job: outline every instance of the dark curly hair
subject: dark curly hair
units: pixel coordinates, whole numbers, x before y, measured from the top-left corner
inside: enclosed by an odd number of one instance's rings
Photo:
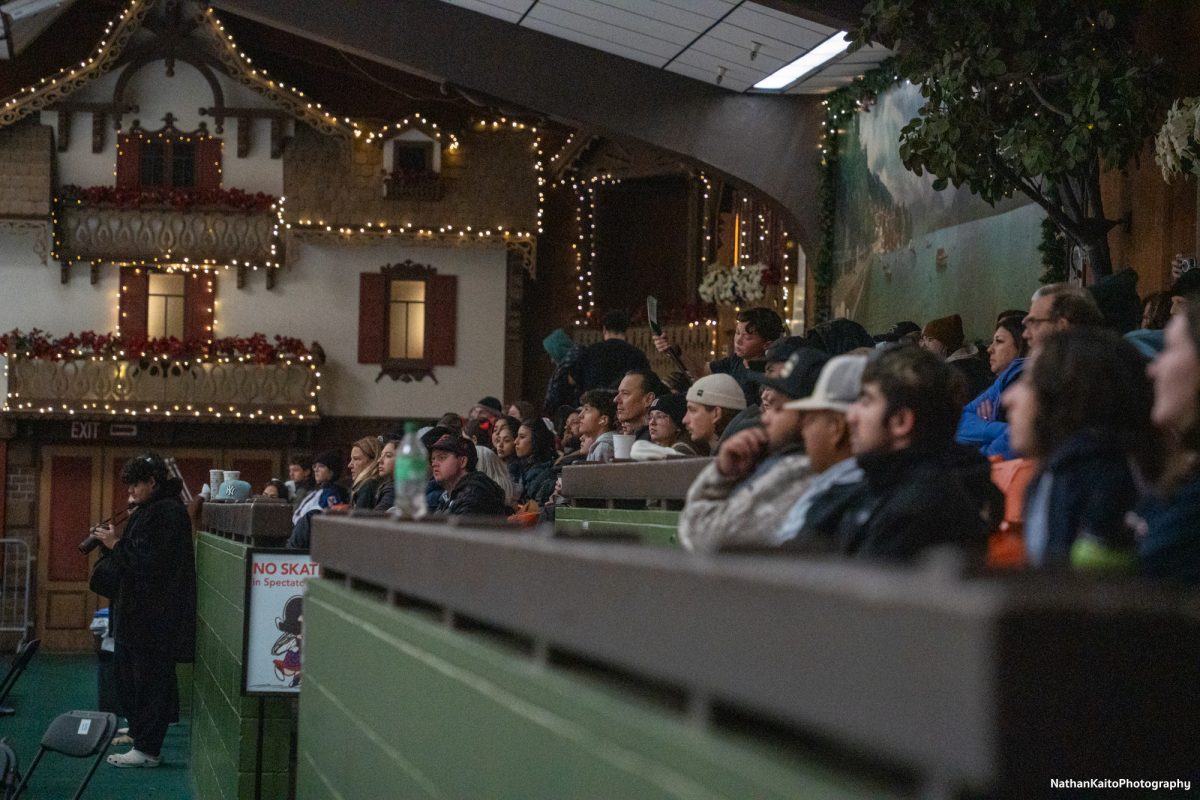
[[[161,456],[154,452],[146,452],[129,460],[121,470],[121,481],[128,485],[146,481],[153,480],[160,486],[166,483],[169,477],[167,466]]]
[[[745,324],[747,333],[756,333],[764,338],[767,342],[771,342],[779,338],[784,334],[785,326],[781,317],[772,309],[764,307],[756,307],[741,311],[736,315],[736,320]]]
[[[862,377],[862,384],[876,383],[887,404],[887,413],[889,417],[904,407],[913,411],[914,421],[911,447],[929,450],[936,450],[949,446],[956,432],[962,409],[960,381],[957,371],[934,355],[913,345],[905,345],[884,352],[867,364]]]

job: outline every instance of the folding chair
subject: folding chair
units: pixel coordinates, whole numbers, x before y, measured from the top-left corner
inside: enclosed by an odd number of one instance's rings
[[[80,800],[110,744],[117,729],[117,717],[112,713],[76,710],[59,715],[51,724],[42,738],[38,752],[31,763],[13,798],[18,798],[27,785],[45,753],[50,750],[74,758],[94,757],[94,761],[72,799]]]
[[[16,754],[9,745],[6,739],[0,739],[0,800],[13,800],[20,779],[19,760]]]
[[[40,640],[35,639],[19,644],[8,671],[0,685],[0,716],[10,715],[15,712],[9,707],[4,706],[4,702],[18,679],[28,666],[32,658],[38,650],[40,645]]]

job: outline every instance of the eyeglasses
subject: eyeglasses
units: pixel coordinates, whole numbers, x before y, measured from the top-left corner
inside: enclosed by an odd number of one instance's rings
[[[1028,316],[1022,320],[1023,327],[1028,328],[1038,324],[1050,323],[1054,321],[1052,318],[1040,318]]]

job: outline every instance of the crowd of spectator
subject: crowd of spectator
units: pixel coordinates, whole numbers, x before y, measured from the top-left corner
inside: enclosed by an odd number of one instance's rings
[[[759,547],[906,563],[941,545],[993,566],[1138,572],[1160,579],[1200,580],[1200,271],[1179,273],[1171,290],[1139,300],[1127,273],[1088,289],[1065,284],[1045,285],[1032,295],[1028,309],[1002,310],[987,340],[969,342],[958,313],[920,324],[903,320],[875,337],[850,319],[834,319],[795,337],[767,307],[740,311],[730,356],[701,363],[662,334],[652,337],[656,351],[673,354],[684,370],[661,378],[627,338],[628,316],[618,310],[605,316],[602,341],[582,347],[559,329],[543,342],[555,366],[539,414],[532,403],[484,397],[462,415],[452,412],[421,432],[431,471],[424,504],[432,514],[497,515],[525,524],[552,518],[563,499],[560,480],[564,467],[584,463],[708,456],[686,496],[677,539],[695,553]],[[295,460],[286,485],[274,480],[263,492],[291,498],[295,505],[292,546],[306,547],[311,514],[341,507],[385,511],[394,507],[392,472],[399,434],[354,441],[347,462],[335,452]]]

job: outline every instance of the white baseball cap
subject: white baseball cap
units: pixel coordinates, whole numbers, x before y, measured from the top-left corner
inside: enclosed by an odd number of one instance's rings
[[[841,355],[830,359],[822,369],[812,393],[809,397],[792,401],[785,404],[783,408],[791,410],[830,410],[845,414],[861,391],[862,375],[868,360],[866,355]]]

